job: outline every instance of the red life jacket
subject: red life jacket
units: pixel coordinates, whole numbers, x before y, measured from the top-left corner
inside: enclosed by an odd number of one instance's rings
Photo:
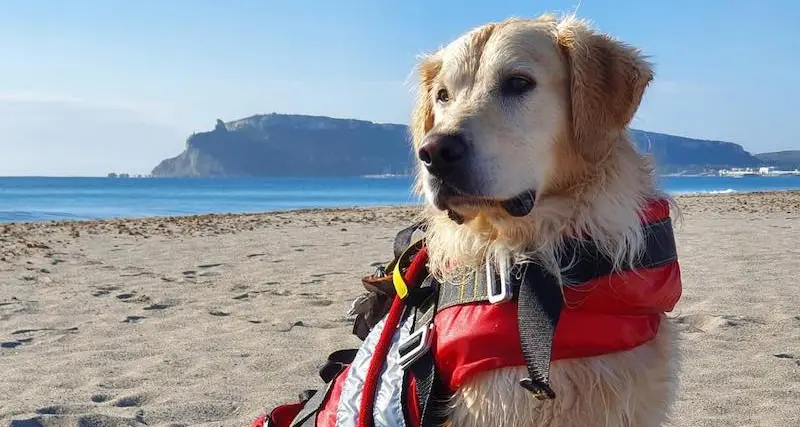
[[[670,250],[660,262],[630,271],[623,270],[600,276],[579,284],[564,287],[563,302],[552,338],[550,360],[592,357],[631,349],[646,343],[657,335],[662,314],[671,311],[681,296],[680,268],[675,255],[668,203],[659,199],[648,204],[641,219],[644,226],[666,224],[667,232],[660,237]],[[436,374],[447,391],[453,392],[473,376],[482,372],[511,366],[526,366],[519,330],[517,299],[496,304],[485,301],[454,304],[436,311],[430,335],[430,347]],[[380,323],[368,335],[352,362],[343,363],[324,391],[318,391],[310,401],[281,406],[255,422],[252,427],[327,426],[344,427],[370,425],[369,421],[361,420],[365,414],[358,401],[366,384],[370,362],[384,324]],[[401,320],[396,333],[381,335],[391,336],[385,361],[378,361],[377,366],[382,367],[381,377],[375,391],[375,400],[371,413],[375,425],[419,425],[422,413],[417,395],[418,379],[398,368],[397,350],[403,342],[413,335],[411,329],[415,328],[413,316],[407,316]]]

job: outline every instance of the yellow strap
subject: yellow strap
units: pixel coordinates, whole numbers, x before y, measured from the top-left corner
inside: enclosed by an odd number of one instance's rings
[[[399,261],[395,266],[393,273],[393,282],[396,292],[397,296],[403,299],[408,295],[408,288],[402,276],[400,269]]]

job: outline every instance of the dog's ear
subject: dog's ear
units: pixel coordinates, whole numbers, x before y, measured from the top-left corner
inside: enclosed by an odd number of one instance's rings
[[[604,158],[611,148],[609,142],[616,139],[620,132],[624,131],[632,119],[642,99],[645,88],[653,78],[652,67],[638,50],[608,36],[596,32],[582,21],[570,16],[557,24],[558,43],[565,53],[569,63],[573,137],[576,143],[588,160],[595,161]]]
[[[433,127],[434,121],[432,94],[433,81],[441,70],[442,62],[438,55],[433,55],[425,56],[420,63],[417,70],[418,76],[418,82],[416,102],[412,113],[411,122],[411,131],[412,141],[415,147],[419,147],[426,133]]]
[[[433,102],[431,92],[433,88],[433,81],[440,71],[442,66],[442,60],[437,54],[424,57],[417,68],[418,78],[416,102],[412,112],[410,130],[414,152],[422,145],[422,141],[434,124]],[[420,174],[418,172],[414,190],[419,194],[423,194],[423,188]]]

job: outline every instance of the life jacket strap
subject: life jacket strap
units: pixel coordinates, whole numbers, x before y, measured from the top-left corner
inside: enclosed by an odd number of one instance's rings
[[[436,371],[433,344],[433,338],[435,334],[434,316],[437,310],[439,284],[432,276],[428,276],[421,285],[413,289],[406,300],[408,309],[413,310],[411,314],[414,318],[413,332],[406,341],[400,343],[401,361],[404,356],[410,362],[403,364],[403,369],[412,375],[415,381],[417,406],[419,413],[419,427],[431,427],[443,425],[444,421],[442,412],[435,409],[437,403],[447,401],[450,395]],[[423,344],[427,338],[431,342]],[[419,338],[414,338],[417,333]]]
[[[512,265],[506,268],[488,269],[489,275],[482,272],[473,272],[457,283],[447,282],[438,286],[438,311],[454,306],[476,303],[501,303],[517,299],[517,315],[520,343],[528,371],[529,376],[521,380],[520,385],[541,399],[553,399],[555,395],[549,384],[549,372],[554,334],[564,303],[561,284],[575,288],[599,278],[619,272],[660,267],[676,261],[677,254],[671,219],[668,217],[642,226],[646,246],[632,264],[616,267],[613,260],[603,254],[592,239],[567,239],[559,256],[562,283],[547,269],[534,261]],[[509,291],[513,297],[507,298]]]

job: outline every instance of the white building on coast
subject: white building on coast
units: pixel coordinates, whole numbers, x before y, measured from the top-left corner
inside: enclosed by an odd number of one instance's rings
[[[740,168],[722,169],[718,171],[718,176],[733,177],[765,176],[787,176],[791,175],[800,176],[800,170],[796,169],[791,171],[785,170],[779,170],[774,167],[767,167],[751,168]]]

